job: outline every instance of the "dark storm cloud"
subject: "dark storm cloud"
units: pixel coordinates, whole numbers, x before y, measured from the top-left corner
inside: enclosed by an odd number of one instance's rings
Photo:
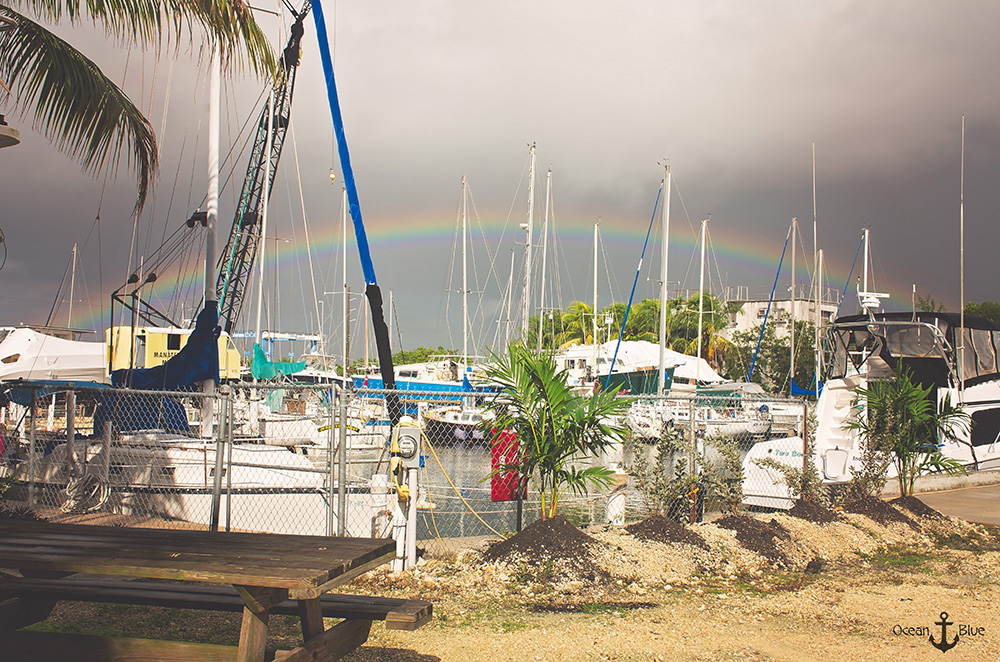
[[[538,143],[538,223],[546,168],[553,167],[559,224],[584,237],[598,216],[629,225],[637,236],[644,232],[662,170],[656,162],[669,159],[694,222],[711,212],[730,243],[773,237],[775,267],[791,215],[812,232],[811,144],[816,142],[819,237],[831,269],[847,274],[863,225],[871,225],[883,271],[894,295],[907,302],[911,284],[954,307],[958,305],[959,126],[966,114],[966,284],[968,300],[1000,299],[991,247],[997,244],[999,198],[992,185],[1000,174],[1000,101],[994,79],[1000,44],[991,33],[1000,16],[995,2],[637,2],[463,3],[443,0],[427,3],[339,3],[330,22],[340,95],[366,220],[374,226],[415,218],[454,222],[460,175],[469,175],[480,215],[496,224],[524,221],[527,204],[523,177],[527,142]],[[5,233],[18,242],[18,256],[0,276],[13,280],[50,303],[73,241],[82,242],[98,207],[103,179],[89,179],[51,150],[27,142],[0,155],[5,173]],[[444,240],[410,257],[374,244],[380,282],[395,289],[406,344],[438,344],[447,335],[440,304],[452,246]],[[328,173],[334,161],[328,109],[311,24],[306,36],[293,116],[307,208],[313,221],[333,217]],[[187,123],[208,109],[203,96],[191,95],[201,79],[190,65],[176,70],[164,159],[175,164],[181,143],[190,155],[198,122]],[[123,174],[105,197],[105,219],[117,229],[105,254],[105,282],[123,280],[128,231],[129,177]],[[188,214],[188,193],[173,193],[174,167],[163,168],[156,212],[174,195],[173,217]],[[588,244],[571,245],[578,256],[572,275],[578,298],[589,299]],[[261,84],[241,79],[225,109],[247,112]],[[630,281],[641,245],[610,257],[621,281]],[[767,289],[759,274],[721,264],[731,282]],[[150,94],[152,74],[126,88],[141,99],[163,94],[166,73],[161,67],[155,95]],[[204,190],[204,165],[182,166],[178,184]],[[4,300],[8,321],[29,317],[23,300]],[[232,194],[222,202],[223,237],[232,214]],[[291,150],[284,155],[282,177],[294,177]],[[508,261],[516,233],[509,231],[501,254]],[[675,219],[683,213],[674,197]]]

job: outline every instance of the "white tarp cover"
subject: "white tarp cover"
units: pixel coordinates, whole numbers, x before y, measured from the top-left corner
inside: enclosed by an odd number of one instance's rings
[[[643,367],[657,367],[659,363],[659,344],[644,341],[622,341],[619,347],[614,372],[624,372]],[[665,367],[676,366],[673,378],[698,379],[701,383],[708,382],[714,383],[726,381],[704,360],[668,349],[665,349]],[[613,340],[601,345],[601,354],[610,357],[614,356],[618,340]]]
[[[47,335],[26,327],[2,329],[3,338],[0,342],[0,380],[74,380],[106,382],[107,360],[106,344],[102,342],[91,342],[67,340]]]

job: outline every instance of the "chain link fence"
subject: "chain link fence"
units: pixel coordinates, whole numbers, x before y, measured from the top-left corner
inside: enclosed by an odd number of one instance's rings
[[[32,386],[7,389],[8,405],[0,410],[6,430],[0,456],[0,474],[6,485],[5,502],[35,509],[43,517],[128,526],[193,527],[262,532],[399,538],[412,501],[416,512],[416,543],[428,553],[445,555],[515,532],[541,516],[538,494],[530,488],[519,497],[510,476],[496,475],[495,468],[517,455],[513,438],[491,428],[484,393],[398,391],[407,417],[399,427],[419,438],[418,452],[407,462],[393,445],[384,407],[385,391],[320,386],[222,386],[213,394]],[[781,471],[769,465],[744,473],[748,454],[769,455],[791,466],[803,467],[803,436],[809,424],[805,402],[742,394],[713,394],[694,397],[640,397],[619,423],[627,429],[626,442],[609,447],[602,456],[576,458],[576,467],[603,465],[616,472],[611,486],[561,496],[560,512],[578,526],[639,520],[655,509],[680,517],[704,517],[738,500],[753,505],[755,495],[789,496]],[[412,500],[399,499],[400,486],[409,486]]]

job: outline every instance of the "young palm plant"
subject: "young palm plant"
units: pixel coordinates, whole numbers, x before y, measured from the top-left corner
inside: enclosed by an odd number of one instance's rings
[[[867,448],[868,455],[874,458],[882,458],[895,466],[901,496],[912,496],[916,479],[925,473],[940,472],[950,475],[963,474],[966,470],[956,459],[945,457],[939,450],[938,439],[957,440],[960,433],[969,431],[970,415],[953,405],[947,396],[937,404],[930,396],[933,386],[924,388],[913,381],[910,372],[899,364],[893,376],[887,379],[871,382],[868,387],[856,389],[856,403],[865,403],[864,414],[847,422],[844,428],[857,431]]]
[[[616,398],[616,392],[598,392],[586,397],[574,392],[567,382],[568,373],[559,370],[550,354],[535,355],[522,344],[510,344],[506,355],[493,355],[491,363],[486,369],[487,378],[501,388],[486,406],[497,415],[491,424],[496,430],[512,430],[518,438],[518,461],[497,467],[494,473],[503,474],[513,471],[519,476],[520,485],[534,484],[540,493],[542,520],[557,515],[560,495],[567,488],[577,493],[584,493],[589,485],[608,486],[614,473],[606,467],[594,466],[579,469],[571,463],[576,458],[598,455],[613,443],[623,440],[625,429],[611,421],[626,410],[631,403],[628,399]]]

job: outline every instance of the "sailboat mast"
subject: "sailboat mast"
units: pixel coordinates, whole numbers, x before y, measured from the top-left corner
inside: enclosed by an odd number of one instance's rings
[[[959,405],[964,404],[965,360],[965,330],[964,321],[965,317],[964,256],[964,174],[965,140],[965,118],[963,114],[961,126],[961,155],[960,178],[960,330],[960,338],[958,342],[959,362]]]
[[[546,267],[549,215],[551,204],[551,189],[552,171],[550,167],[547,172],[546,187],[546,199],[543,224],[541,277],[539,312],[539,329],[537,347],[538,352],[541,353],[544,328],[545,311],[544,296],[546,285]]]
[[[461,179],[462,189],[462,293],[463,343],[463,365],[468,367],[468,296],[467,273],[467,183],[466,176],[463,175]]]
[[[218,299],[216,292],[216,233],[218,217],[219,151],[221,105],[221,54],[217,45],[212,56],[210,83],[209,124],[208,187],[206,198],[206,223],[204,300],[206,309],[210,303],[217,303]],[[200,432],[203,438],[209,438],[213,435],[214,421],[214,405],[215,381],[207,378],[202,384],[202,391],[208,396],[203,399],[201,417],[202,423]],[[211,517],[213,529],[217,529],[218,513],[214,507]],[[221,467],[218,456],[215,464],[221,476]]]
[[[598,339],[598,324],[597,320],[598,306],[598,244],[600,220],[595,223],[594,230],[594,274],[593,278],[594,294],[592,316],[594,355],[594,367],[593,378],[596,385],[598,377],[599,348]]]
[[[215,248],[218,214],[219,174],[219,149],[221,82],[221,56],[217,46],[212,57],[210,84],[208,166],[208,188],[206,196],[206,243],[204,301],[218,301],[215,268],[217,257]]]
[[[702,355],[702,344],[704,301],[704,283],[705,261],[707,227],[708,219],[702,220],[701,244],[699,290],[699,308],[698,323],[697,346],[696,385],[700,379],[700,370]]]
[[[820,308],[822,300],[823,249],[819,249],[817,256],[817,265],[816,276],[818,284],[817,291],[818,295],[817,300],[816,328],[815,363],[815,379],[816,381],[815,388],[818,397],[819,391],[819,387],[822,377],[822,348],[820,340],[821,338],[819,331],[822,319],[822,312]]]
[[[511,316],[512,312],[513,284],[515,263],[515,251],[511,250],[511,264],[507,288],[506,314],[505,331],[505,346],[509,345],[510,341],[511,327],[513,321]]]
[[[527,335],[531,305],[531,279],[533,232],[534,188],[536,153],[535,145],[531,144],[529,150],[528,209],[526,228],[526,248],[525,271],[523,298],[523,309],[521,329],[523,341],[527,341]]]
[[[869,290],[868,270],[869,260],[869,251],[870,229],[865,227],[863,231],[864,239],[863,285],[863,289],[866,294]]]
[[[813,203],[814,229],[813,237],[814,259],[815,301],[815,318],[814,339],[815,363],[815,383],[814,388],[818,395],[819,389],[821,365],[821,336],[820,332],[821,320],[822,291],[821,282],[821,259],[818,247],[818,226],[816,184],[816,167],[815,142],[812,142],[812,181]]]
[[[255,328],[255,340],[256,344],[261,344],[261,319],[263,303],[264,277],[265,254],[268,204],[269,195],[263,195],[261,202],[261,225],[260,232],[261,240],[259,244],[258,273],[258,292]],[[266,147],[265,169],[264,180],[270,182],[271,148],[271,141],[268,141]],[[273,105],[274,99],[272,90],[268,98],[268,136],[273,132]]]
[[[343,294],[342,311],[343,325],[343,342],[342,347],[344,364],[343,364],[345,383],[349,375],[349,351],[349,333],[350,329],[349,320],[349,290],[347,276],[346,256],[347,252],[347,224],[348,202],[346,186],[342,187],[341,213],[342,233],[342,282]]]
[[[75,283],[75,276],[77,257],[77,245],[75,242],[72,249],[72,263],[70,284],[69,293],[69,307],[67,321],[67,327],[72,329],[72,317]]]
[[[664,169],[665,202],[663,209],[663,219],[661,257],[661,280],[659,330],[659,354],[658,395],[663,395],[665,390],[665,373],[666,325],[668,290],[668,254],[671,188],[672,176],[669,166],[665,164]]]
[[[791,281],[790,314],[790,369],[789,373],[790,383],[794,383],[795,367],[795,307],[796,303],[795,280],[796,237],[797,229],[797,218],[793,217],[792,222],[792,241],[791,264]]]

